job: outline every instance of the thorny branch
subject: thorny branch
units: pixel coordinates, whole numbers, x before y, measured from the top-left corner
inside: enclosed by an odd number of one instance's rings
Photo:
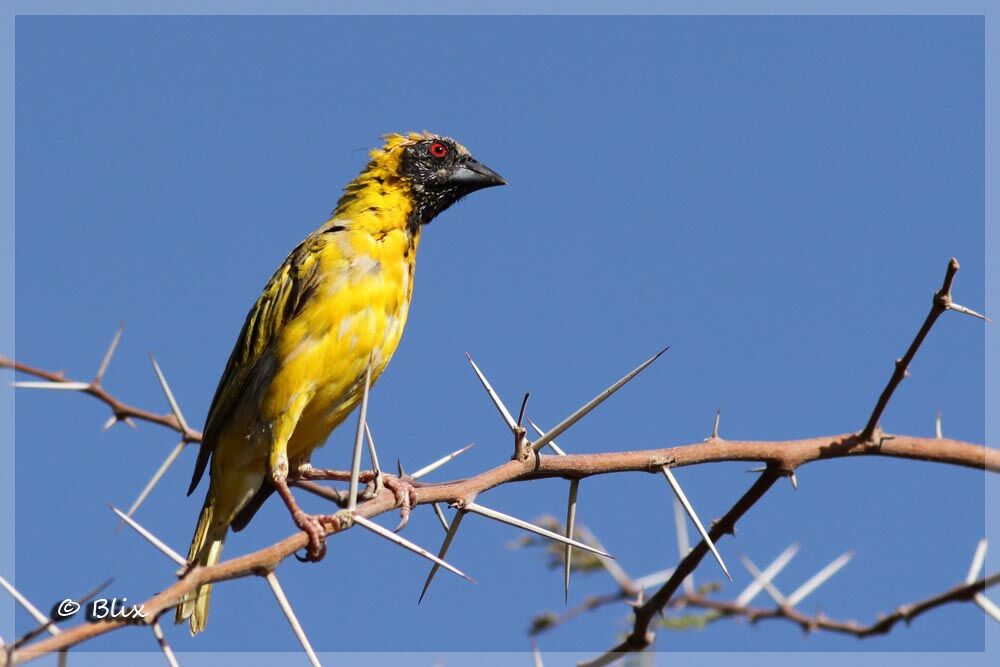
[[[412,481],[417,490],[415,505],[449,504],[461,510],[485,510],[474,502],[478,495],[502,484],[556,477],[579,480],[595,475],[628,472],[662,473],[663,469],[725,461],[757,461],[766,464],[760,476],[707,533],[713,542],[734,531],[735,525],[781,477],[792,476],[798,467],[814,461],[851,456],[888,456],[1000,472],[1000,451],[953,439],[877,434],[879,420],[920,345],[942,311],[951,310],[983,317],[951,301],[951,287],[959,264],[952,259],[942,289],[936,293],[930,314],[905,355],[900,359],[865,428],[859,432],[786,441],[732,441],[719,438],[716,429],[707,441],[665,448],[597,454],[545,456],[538,451],[573,424],[650,362],[652,358],[533,443],[527,441],[519,422],[511,427],[516,439],[514,459],[467,479],[433,485]],[[305,532],[298,532],[269,547],[210,566],[181,570],[175,583],[143,602],[149,624],[202,584],[252,576],[268,577],[280,563],[309,542]],[[695,594],[674,598],[677,590],[710,550],[704,538],[679,562],[669,579],[646,601],[636,605],[634,627],[622,643],[586,665],[607,665],[629,652],[644,649],[652,640],[651,621],[670,604],[681,603],[731,614],[736,613]],[[0,356],[0,367],[34,376],[53,383],[93,396],[111,408],[114,421],[141,420],[179,431],[183,442],[198,442],[202,435],[185,424],[161,375],[161,380],[174,413],[161,415],[126,404],[106,391],[100,382],[114,343],[94,381],[74,383],[61,372],[46,371]],[[888,631],[894,624],[947,602],[971,599],[998,580],[996,574],[900,610],[871,626],[864,627],[801,616],[792,608],[754,612],[754,619],[782,616],[806,626],[871,634]],[[13,665],[66,649],[134,623],[114,621],[81,624],[26,646],[13,653]],[[359,502],[354,511],[343,510],[326,518],[322,528],[327,536],[349,529],[357,522],[371,529],[370,519],[396,508],[398,502],[392,493],[382,492]],[[343,501],[341,493],[331,490],[331,499]],[[491,391],[491,398],[500,410],[500,399]],[[510,426],[509,412],[504,408],[500,411]],[[491,389],[480,372],[485,388]]]

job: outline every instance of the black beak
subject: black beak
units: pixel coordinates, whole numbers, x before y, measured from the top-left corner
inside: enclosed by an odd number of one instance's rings
[[[471,191],[494,186],[505,185],[506,181],[498,174],[476,160],[470,158],[458,164],[455,170],[448,178],[448,183],[456,185]]]

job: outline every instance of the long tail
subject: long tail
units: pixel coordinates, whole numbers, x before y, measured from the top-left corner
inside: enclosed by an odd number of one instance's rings
[[[215,522],[215,505],[210,491],[201,512],[188,555],[188,562],[193,565],[210,566],[218,563],[228,528],[228,524]],[[211,584],[206,584],[199,587],[195,592],[187,594],[176,608],[175,623],[182,624],[185,620],[190,619],[190,631],[192,636],[202,631],[207,622]]]

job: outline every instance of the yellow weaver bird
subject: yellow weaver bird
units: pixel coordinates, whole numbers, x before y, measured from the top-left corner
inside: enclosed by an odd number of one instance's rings
[[[398,346],[407,317],[413,286],[413,275],[422,226],[464,196],[476,190],[506,183],[499,175],[472,158],[467,148],[452,139],[424,132],[386,135],[383,147],[370,152],[370,163],[344,190],[330,219],[298,245],[278,268],[249,312],[212,401],[188,495],[193,493],[210,462],[210,484],[188,554],[189,565],[217,564],[228,529],[242,530],[273,491],[278,491],[297,526],[310,534],[309,557],[316,560],[323,556],[322,525],[297,507],[286,482],[290,471],[307,468],[312,453],[359,403],[370,362],[372,383],[379,377]],[[184,598],[176,609],[176,623],[189,619],[192,635],[205,628],[211,586],[206,584]]]

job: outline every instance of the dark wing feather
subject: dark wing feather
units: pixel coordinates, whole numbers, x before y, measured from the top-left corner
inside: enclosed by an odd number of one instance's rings
[[[296,247],[270,279],[261,295],[248,314],[215,393],[210,407],[194,472],[188,495],[192,493],[199,483],[215,449],[218,438],[236,407],[240,404],[249,381],[265,352],[271,345],[284,325],[298,314],[317,284],[319,262],[314,254],[324,241],[324,233],[340,231],[344,228],[332,224],[332,220]]]

